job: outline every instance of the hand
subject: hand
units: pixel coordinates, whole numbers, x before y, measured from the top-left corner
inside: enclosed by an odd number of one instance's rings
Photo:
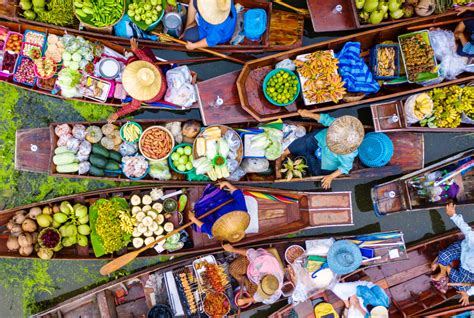
[[[352,295],[349,299],[350,307],[355,306],[357,306],[359,303],[359,301],[356,295]]]
[[[455,215],[456,215],[455,207],[456,207],[454,203],[450,202],[452,203],[447,204],[446,207],[446,214],[450,217],[451,217]]]
[[[117,120],[118,118],[118,117],[117,113],[114,113],[110,115],[107,120],[109,124],[111,124]]]
[[[218,183],[219,188],[222,189],[226,187],[226,188],[230,188],[232,185],[227,181],[222,181]]]
[[[243,299],[238,299],[237,302],[237,306],[239,306],[240,307],[245,305],[249,303],[253,303],[253,298],[241,298]]]
[[[196,43],[194,43],[187,41],[186,45],[185,46],[187,50],[191,50],[191,51],[197,48],[195,44]]]
[[[131,49],[134,50],[138,49],[138,42],[136,38],[132,38],[130,39]]]
[[[298,113],[301,117],[311,118],[313,115],[314,114],[310,111],[306,109],[300,109],[299,108]]]
[[[193,211],[188,211],[188,218],[191,222],[196,223],[197,219],[194,214]]]
[[[457,13],[458,16],[461,15],[467,11],[468,11],[467,7],[463,6],[459,6],[461,7],[457,7],[456,6],[455,11],[459,13]]]
[[[467,292],[463,291],[457,291],[457,293],[461,295],[459,302],[462,306],[466,306],[469,305],[469,294],[468,296]]]
[[[234,249],[233,246],[227,243],[222,245],[223,249],[227,252],[231,252],[229,253],[233,252]]]
[[[334,178],[332,175],[326,175],[328,176],[324,176],[322,180],[321,179],[323,189],[329,189],[331,186],[331,184]]]

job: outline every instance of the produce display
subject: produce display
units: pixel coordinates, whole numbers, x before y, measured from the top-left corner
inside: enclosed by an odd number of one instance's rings
[[[11,74],[14,72],[16,61],[18,57],[18,54],[12,53],[14,52],[5,51],[3,57],[3,61],[1,67],[2,74],[3,73]]]
[[[376,58],[377,64],[375,65],[374,74],[378,77],[393,77],[397,76],[396,60],[398,53],[395,47],[391,46],[382,46],[376,48]]]
[[[4,49],[6,51],[10,51],[18,54],[20,52],[21,44],[23,36],[21,34],[10,32],[7,37],[5,42]]]
[[[338,60],[334,56],[333,51],[317,51],[312,53],[298,56],[295,62],[298,74],[299,74],[303,93],[303,97],[306,105],[321,103],[332,101],[336,103],[344,97],[346,90],[343,86],[344,84],[338,72]]]
[[[170,157],[170,161],[179,172],[186,172],[190,171],[194,169],[192,162],[193,158],[192,151],[192,146],[188,144],[181,144],[183,145],[178,145],[172,153]]]
[[[38,76],[38,77],[46,79],[52,77],[56,72],[56,65],[54,61],[50,58],[44,57],[46,58],[36,59],[34,63],[35,72]]]
[[[297,78],[297,76],[286,70],[280,70],[270,77],[266,83],[266,97],[272,102],[277,104],[286,105],[290,103],[295,99],[298,94],[298,87],[299,83]]]
[[[57,36],[53,34],[49,34],[47,40],[47,48],[45,53],[45,57],[48,57],[52,59],[57,63],[59,63],[62,59],[62,55],[65,49],[64,47],[64,43],[63,42],[59,40],[58,36]]]
[[[44,33],[32,31],[29,31],[25,33],[24,40],[25,43],[29,43],[37,46],[41,49],[43,49],[45,43],[46,37],[46,36]]]
[[[46,2],[45,0],[20,0],[20,7],[24,11],[20,14],[26,18],[26,19],[61,26],[72,26],[77,23],[74,17],[73,4],[74,0],[50,0]]]
[[[124,11],[125,2],[122,0],[74,0],[74,11],[80,21],[84,23],[89,24],[96,27],[105,27],[110,26],[114,24],[121,19]]]
[[[145,130],[141,136],[140,135],[139,145],[141,153],[149,160],[155,160],[166,159],[169,155],[171,151],[174,146],[174,140],[172,134],[166,129],[160,126],[154,126],[156,127],[151,127]]]
[[[450,2],[446,0],[435,1],[435,0],[387,0],[355,0],[355,4],[359,14],[360,22],[363,23],[378,24],[385,20],[397,20],[403,18],[410,18],[414,16],[429,16],[435,12],[435,8],[439,7],[436,13],[441,13],[449,9],[448,5],[445,6],[442,4]]]
[[[430,44],[427,31],[423,31],[404,35],[399,37],[400,45],[403,57],[404,57],[405,69],[409,80],[416,83],[422,73],[434,73],[436,68],[434,56],[434,51]]]
[[[140,125],[134,122],[127,122],[122,126],[121,131],[121,135],[123,140],[128,143],[133,143],[131,144],[138,142],[140,136],[142,132],[142,129]]]
[[[38,46],[28,45],[30,44],[25,44],[24,49],[23,47],[22,55],[28,56],[30,59],[35,60],[40,59],[42,55],[41,50]]]
[[[129,4],[127,13],[133,22],[137,23],[140,27],[145,29],[160,19],[163,13],[163,9],[161,0],[136,0]]]
[[[35,84],[36,78],[34,71],[34,62],[30,59],[26,57],[21,57],[20,59],[19,57],[17,64],[14,74],[13,78],[16,82],[32,86]]]

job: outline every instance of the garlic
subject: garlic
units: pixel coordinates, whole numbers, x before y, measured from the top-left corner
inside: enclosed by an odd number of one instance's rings
[[[32,237],[30,233],[23,233],[18,236],[18,243],[20,247],[24,247],[28,246],[33,245],[33,241]]]
[[[22,223],[22,227],[23,231],[30,232],[35,232],[38,226],[37,225],[35,221],[30,219],[27,219]]]
[[[6,245],[8,250],[11,251],[17,251],[19,249],[20,245],[19,245],[17,237],[10,235],[8,238]]]
[[[21,210],[16,212],[12,219],[18,224],[22,224],[25,221],[26,217],[26,212],[23,210]]]
[[[7,224],[6,226],[9,231],[13,230],[12,229],[16,224],[14,220],[12,219],[10,219]]]
[[[33,245],[30,245],[21,247],[20,246],[19,253],[22,257],[23,256],[28,256],[32,254],[34,248]]]

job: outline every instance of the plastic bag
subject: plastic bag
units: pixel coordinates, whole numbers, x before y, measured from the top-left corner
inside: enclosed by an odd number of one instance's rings
[[[242,168],[238,167],[230,176],[226,178],[227,180],[232,181],[238,181],[246,174],[244,170]]]
[[[183,137],[182,133],[181,122],[170,122],[172,123],[167,123],[165,126],[165,128],[169,130],[173,136],[176,143],[178,144],[182,142]]]
[[[289,59],[286,59],[280,62],[275,65],[275,69],[280,68],[287,69],[291,71],[295,71],[296,67],[294,63],[294,62]]]
[[[306,135],[306,130],[304,126],[293,125],[289,125],[285,124],[282,130],[283,134],[282,147],[282,151],[283,151],[288,148],[291,143],[297,139]]]
[[[233,131],[229,130],[224,134],[224,139],[227,141],[230,151],[235,152],[238,150],[241,144],[241,140],[240,139]]]
[[[237,160],[232,159],[228,159],[226,164],[227,168],[231,174],[238,168],[239,168],[239,164]]]
[[[137,144],[132,144],[122,143],[119,148],[119,151],[122,156],[129,156],[134,154],[138,151],[138,147]]]
[[[163,160],[159,161],[151,161],[150,163],[150,167],[149,174],[152,178],[160,180],[170,180],[172,177],[166,160]]]
[[[181,66],[169,70],[166,74],[166,79],[168,87],[165,96],[165,101],[170,102],[177,105],[185,107],[190,107],[196,100],[195,90],[192,84],[192,76],[191,72],[187,66]]]
[[[456,43],[453,31],[441,30],[433,30],[429,32],[430,41],[434,51],[436,59],[441,62],[439,65],[440,78],[434,80],[422,83],[423,86],[436,84],[446,79],[452,80],[456,78],[456,76],[462,73],[466,70],[467,59],[458,55],[456,52]]]
[[[267,171],[269,168],[270,164],[268,160],[264,158],[247,158],[242,161],[241,168],[247,173],[259,173]]]

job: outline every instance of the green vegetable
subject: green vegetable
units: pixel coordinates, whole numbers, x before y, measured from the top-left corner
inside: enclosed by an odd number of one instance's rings
[[[30,10],[27,10],[23,12],[24,17],[30,20],[34,20],[36,17],[36,13],[34,11]]]
[[[181,194],[178,201],[178,210],[179,212],[183,212],[187,204],[188,199],[187,195],[183,194]]]
[[[61,146],[63,147],[58,147],[55,149],[55,153],[56,155],[58,154],[70,152],[72,153],[72,152],[68,150],[66,146]]]
[[[84,11],[80,9],[76,9],[75,11],[78,16],[82,17],[86,17],[87,15]]]
[[[107,161],[105,157],[100,155],[95,154],[91,154],[89,158],[89,160],[91,164],[92,165],[99,168],[105,168]]]
[[[107,162],[105,166],[105,170],[119,170],[120,168],[120,167],[119,163],[116,162],[112,160],[111,160],[107,161]]]
[[[27,0],[20,0],[20,6],[24,11],[29,10],[31,9],[33,5],[32,5],[31,1]]]
[[[74,16],[74,11],[73,0],[51,0],[47,2],[46,9],[44,5],[45,1],[44,0],[33,0],[34,10],[37,14],[36,21],[61,26],[73,26],[77,24],[77,21]],[[39,6],[34,5],[36,1]],[[40,4],[44,4],[41,6]]]
[[[104,176],[105,174],[104,170],[99,168],[92,165],[91,166],[89,172],[90,175],[95,176]]]
[[[110,150],[109,153],[108,157],[113,160],[118,161],[116,162],[120,162],[122,161],[122,157],[120,153],[116,151]],[[99,145],[98,143],[97,145]]]
[[[109,151],[99,143],[94,143],[92,146],[92,153],[95,154],[100,155],[106,158],[110,157],[109,156]],[[121,161],[121,156],[120,159],[117,161]],[[114,158],[110,158],[115,160],[117,160]]]
[[[73,173],[78,172],[79,168],[79,163],[75,162],[74,163],[59,165],[56,166],[56,171],[59,173]]]
[[[61,153],[54,156],[53,159],[53,163],[56,165],[65,165],[73,163],[76,161],[76,157],[73,153],[69,152],[64,152],[66,153]]]

